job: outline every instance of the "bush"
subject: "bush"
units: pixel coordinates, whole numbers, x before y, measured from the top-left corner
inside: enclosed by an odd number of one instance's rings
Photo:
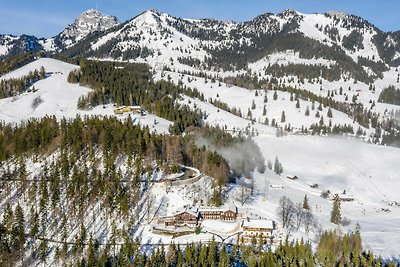
[[[197,235],[201,233],[201,227],[197,226],[195,229],[195,234]]]
[[[180,173],[182,169],[181,166],[177,165],[173,165],[169,166],[169,169],[170,173]]]
[[[325,199],[327,199],[328,198],[330,194],[330,190],[325,190],[327,191],[323,191],[321,194],[321,197]]]
[[[32,108],[36,109],[42,102],[43,104],[43,99],[39,96],[35,98],[32,103]]]

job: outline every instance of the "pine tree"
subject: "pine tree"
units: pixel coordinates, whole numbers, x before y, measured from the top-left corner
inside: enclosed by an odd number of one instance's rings
[[[44,79],[46,74],[45,68],[42,66],[40,68],[40,74],[39,72],[40,78],[40,79]]]
[[[30,218],[29,222],[30,226],[30,232],[31,236],[35,238],[38,235],[39,231],[39,216],[37,212],[33,209],[33,205],[31,208],[30,214]]]
[[[3,215],[3,219],[2,223],[6,229],[6,230],[10,231],[12,226],[13,218],[14,216],[13,211],[9,202],[7,202]]]
[[[284,111],[282,111],[281,117],[281,121],[282,123],[286,121],[286,116]]]
[[[320,127],[321,126],[325,125],[324,124],[324,119],[322,115],[319,122]]]
[[[300,104],[299,99],[297,99],[296,106],[296,108],[300,108]]]
[[[331,219],[330,221],[335,224],[340,224],[341,220],[341,208],[340,199],[338,195],[339,194],[335,194],[334,198],[333,205],[331,213]]]
[[[278,98],[278,94],[276,90],[275,89],[273,96],[273,100],[277,100]]]
[[[219,253],[219,258],[218,267],[227,267],[231,265],[230,260],[229,254],[227,253],[226,246],[224,243]]]
[[[42,263],[46,263],[47,256],[48,250],[48,241],[44,239],[40,241],[39,248],[39,256],[40,260]]]
[[[256,109],[256,105],[254,100],[253,99],[251,108],[252,110]]]
[[[252,119],[252,113],[250,109],[248,109],[247,117],[248,119]]]
[[[302,206],[304,210],[309,210],[310,208],[308,203],[308,199],[306,194],[304,197],[303,204]]]
[[[266,105],[264,105],[263,110],[263,115],[264,117],[267,113]]]
[[[88,256],[87,257],[88,265],[91,266],[95,266],[95,263],[97,258],[97,254],[95,245],[93,241],[93,237],[91,233],[89,240],[87,251]]]
[[[25,235],[25,220],[23,211],[19,203],[18,204],[15,210],[15,224],[14,229],[15,227],[15,232],[17,239],[17,248],[20,250],[22,250],[24,246],[26,240]]]
[[[278,157],[275,158],[274,168],[274,172],[279,175],[281,175],[282,171],[283,173],[283,168],[281,163],[279,161]]]
[[[310,114],[309,106],[306,107],[305,116],[309,116]]]
[[[327,116],[328,118],[332,118],[333,117],[331,108],[329,107],[327,112]]]

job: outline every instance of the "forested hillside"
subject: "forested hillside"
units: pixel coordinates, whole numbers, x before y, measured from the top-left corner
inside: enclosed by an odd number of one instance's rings
[[[169,172],[173,166],[187,165],[196,167],[205,174],[216,178],[221,186],[232,177],[226,160],[216,152],[208,150],[205,146],[197,148],[194,134],[189,134],[184,137],[152,134],[149,129],[133,125],[129,117],[125,122],[114,118],[78,118],[71,120],[63,120],[59,122],[54,118],[44,118],[40,120],[31,120],[17,127],[6,125],[0,125],[0,159],[1,165],[0,204],[3,210],[1,224],[1,259],[11,265],[15,262],[30,263],[47,260],[48,255],[65,260],[70,256],[76,257],[86,251],[86,243],[110,242],[110,235],[103,236],[88,220],[93,210],[108,220],[106,226],[115,227],[119,234],[113,234],[113,240],[132,240],[132,227],[139,222],[137,216],[150,185],[149,181],[159,172]],[[228,136],[220,140],[217,136],[224,136],[220,129],[205,129],[201,130],[211,139],[232,144],[243,142]],[[113,222],[118,218],[124,221],[116,227]],[[254,162],[252,167],[247,171],[254,171]],[[97,247],[99,253],[106,253]],[[252,159],[258,155],[249,155]]]
[[[95,90],[84,98],[80,99],[78,103],[78,108],[87,108],[94,107],[101,104],[115,103],[117,106],[122,105],[138,105],[143,106],[146,110],[175,123],[171,130],[172,133],[182,133],[189,126],[201,126],[201,113],[190,110],[188,107],[179,105],[175,100],[182,93],[198,96],[201,96],[196,92],[191,90],[189,91],[165,81],[153,82],[151,73],[148,66],[144,64],[125,64],[101,62],[82,60],[80,64],[81,70],[76,72],[71,72],[68,78],[69,82],[76,83],[93,88]]]

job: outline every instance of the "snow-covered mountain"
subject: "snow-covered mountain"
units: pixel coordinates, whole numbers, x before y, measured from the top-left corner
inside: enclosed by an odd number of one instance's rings
[[[399,52],[399,33],[385,33],[367,21],[359,17],[342,13],[334,12],[323,14],[303,14],[290,9],[278,14],[267,13],[259,16],[253,20],[241,23],[205,19],[197,20],[179,18],[153,10],[149,10],[124,23],[122,27],[87,40],[92,45],[89,46],[83,42],[79,54],[103,58],[110,58],[122,60],[157,57],[167,53],[171,54],[171,58],[179,58],[193,65],[199,60],[209,67],[241,68],[246,69],[246,64],[260,59],[274,52],[293,50],[300,52],[302,58],[324,58],[329,59],[342,57],[342,62],[352,59],[355,63],[359,63],[359,57],[363,58],[362,65],[371,64],[381,62],[392,65],[398,65]],[[192,55],[193,50],[200,52]]]
[[[79,15],[75,20],[56,36],[49,38],[40,38],[29,35],[16,36],[7,34],[1,35],[0,33],[0,59],[8,56],[12,56],[23,53],[28,52],[51,51],[49,52],[59,51],[72,46],[90,34],[99,31],[103,31],[118,25],[118,20],[115,16],[106,15],[96,10],[90,9]]]
[[[85,38],[87,35],[96,31],[103,31],[113,27],[118,24],[118,19],[114,16],[106,15],[94,9],[91,9],[84,12],[77,17],[74,22],[67,27],[59,34],[55,37],[56,41],[60,43],[61,48],[69,47],[75,44],[79,41]]]
[[[0,59],[1,59],[7,56],[14,56],[26,52],[37,52],[42,50],[43,48],[40,43],[40,40],[34,36],[26,35],[16,36],[7,34],[1,35],[0,33]]]
[[[239,69],[246,69],[249,63],[256,62],[273,53],[293,50],[300,53],[300,58],[323,58],[329,60],[334,59],[341,68],[349,72],[355,72],[358,78],[368,74],[362,67],[369,68],[375,73],[376,65],[382,63],[397,67],[400,63],[400,32],[384,32],[363,18],[339,12],[330,12],[323,14],[305,14],[292,10],[286,10],[278,14],[267,13],[245,22],[221,21],[210,19],[185,19],[176,17],[154,10],[149,10],[123,23],[117,28],[118,22],[116,17],[103,14],[95,10],[88,10],[78,16],[76,20],[55,37],[37,40],[35,47],[48,51],[63,51],[67,55],[89,56],[99,58],[110,58],[120,60],[134,60],[141,58],[149,60],[153,58],[162,59],[168,55],[171,63],[179,61],[192,66],[201,66],[208,69],[222,68],[226,70]],[[0,40],[0,56],[7,55],[14,40],[10,43],[2,36]]]

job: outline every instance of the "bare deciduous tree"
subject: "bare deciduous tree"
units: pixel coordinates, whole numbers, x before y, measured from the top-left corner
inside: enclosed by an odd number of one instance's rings
[[[295,215],[296,211],[295,205],[293,203],[290,199],[285,196],[282,196],[280,200],[278,210],[279,217],[280,217],[282,222],[282,226],[290,231],[293,226],[293,216]]]
[[[147,194],[146,204],[146,208],[147,222],[150,223],[150,216],[151,212],[153,209],[153,207],[155,200],[154,196],[149,192]]]

